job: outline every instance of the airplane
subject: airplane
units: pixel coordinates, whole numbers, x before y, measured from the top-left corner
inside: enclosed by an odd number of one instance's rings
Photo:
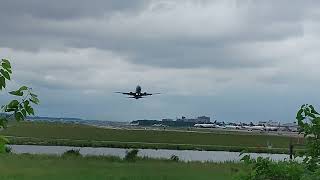
[[[253,125],[255,126],[243,126],[243,128],[251,131],[256,130],[260,131],[264,131],[265,130],[265,126]]]
[[[194,127],[203,128],[220,128],[220,126],[215,124],[195,124]]]
[[[279,127],[271,126],[264,126],[265,131],[278,131],[279,129]]]
[[[146,97],[144,96],[149,96],[159,94],[161,93],[152,93],[142,92],[142,90],[141,86],[138,85],[136,88],[135,92],[116,92],[114,93],[118,93],[130,96],[130,97],[127,98],[131,98],[138,99]]]
[[[241,126],[235,125],[237,126],[233,125],[226,125],[225,128],[228,129],[237,129],[238,130],[242,128]]]

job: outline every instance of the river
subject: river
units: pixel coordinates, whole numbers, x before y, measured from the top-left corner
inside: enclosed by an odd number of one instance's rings
[[[162,158],[169,159],[173,155],[178,156],[180,160],[188,162],[191,161],[199,161],[203,162],[207,161],[212,162],[226,162],[228,161],[239,162],[242,157],[239,152],[215,151],[205,151],[183,150],[170,150],[160,149],[156,150],[152,149],[139,149],[138,156],[142,157],[157,158]],[[105,148],[83,147],[79,147],[57,146],[49,146],[27,145],[10,145],[12,153],[19,154],[27,153],[32,154],[43,154],[60,155],[68,150],[75,149],[80,150],[80,153],[84,156],[115,156],[123,158],[128,150],[129,149],[113,148]],[[268,157],[275,161],[281,161],[289,159],[289,155],[285,154],[278,154],[256,153],[245,153],[250,155],[252,158],[263,157]]]

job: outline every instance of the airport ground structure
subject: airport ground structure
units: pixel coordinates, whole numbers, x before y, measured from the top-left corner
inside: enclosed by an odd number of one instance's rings
[[[208,128],[212,128],[221,129],[234,130],[257,131],[263,131],[270,132],[268,131],[291,132],[298,132],[298,126],[295,122],[293,123],[286,123],[282,124],[278,122],[270,120],[268,121],[260,121],[257,123],[249,122],[251,123],[238,123],[230,122],[228,123],[216,121],[212,122],[210,121],[210,117],[202,116],[195,118],[187,118],[183,116],[175,120],[166,118],[161,120],[136,120],[131,122],[130,125],[132,126],[149,127],[147,126],[156,127],[185,127]]]
[[[81,147],[106,147],[129,148],[167,149],[188,150],[230,151],[237,151],[279,153],[288,153],[290,144],[294,144],[296,152],[304,150],[304,139],[302,136],[290,135],[280,135],[276,133],[271,134],[263,132],[232,131],[215,129],[181,128],[156,128],[158,127],[142,128],[122,127],[104,128],[78,124],[64,123],[25,122],[21,123],[11,124],[9,128],[2,131],[0,133],[8,138],[11,144],[53,145],[57,145]]]

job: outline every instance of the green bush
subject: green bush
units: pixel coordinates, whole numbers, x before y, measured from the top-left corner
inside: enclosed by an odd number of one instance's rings
[[[300,180],[303,175],[305,171],[303,165],[297,162],[293,161],[285,162],[287,161],[278,162],[274,162],[272,161],[268,158],[264,158],[260,157],[255,160],[256,159],[251,159],[250,156],[246,155],[242,160],[246,165],[249,169],[246,173],[242,172],[241,174],[236,177],[236,179],[247,180]]]
[[[242,161],[247,165],[248,169],[246,172],[241,172],[235,179],[248,180],[320,180],[320,113],[318,113],[312,105],[305,104],[301,107],[297,114],[297,119],[299,127],[299,132],[304,134],[304,136],[306,139],[306,151],[303,151],[301,155],[305,158],[302,163],[294,162],[296,161],[278,162],[274,162],[267,158],[262,158],[260,157],[256,160],[247,155],[242,158]]]
[[[312,171],[308,172],[307,172],[304,174],[303,175],[301,179],[304,180],[320,180],[320,169],[315,170],[317,171],[311,172]]]
[[[71,157],[78,156],[82,156],[80,152],[80,149],[70,149],[72,150],[68,150],[62,154],[62,157],[66,157],[73,156]]]
[[[6,145],[8,142],[8,141],[5,137],[1,136],[0,137],[0,153],[5,153],[6,151]]]
[[[8,146],[5,147],[5,152],[7,153],[11,153],[12,152],[12,148]]]
[[[138,155],[137,157],[139,150],[135,149],[132,149],[134,150],[127,151],[124,159],[128,161],[134,162],[138,159]]]

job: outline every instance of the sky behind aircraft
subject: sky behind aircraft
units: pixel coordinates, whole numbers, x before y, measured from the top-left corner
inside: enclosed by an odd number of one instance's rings
[[[173,118],[180,116],[194,117],[201,115],[211,116],[218,120],[247,122],[272,119],[284,122],[293,121],[300,104],[309,103],[319,108],[320,99],[319,92],[320,72],[318,68],[320,64],[320,16],[318,12],[320,5],[319,1],[282,0],[241,1],[233,0],[171,0],[148,1],[142,0],[96,0],[42,1],[0,0],[0,58],[11,58],[14,72],[13,81],[9,86],[10,90],[24,84],[32,87],[39,94],[42,103],[37,109],[37,114],[44,116],[63,116],[107,120],[128,121],[136,119],[150,119]],[[115,96],[113,92],[134,87],[139,84],[151,92],[163,92],[166,94],[136,101]],[[1,95],[0,102],[6,102],[7,97]]]

